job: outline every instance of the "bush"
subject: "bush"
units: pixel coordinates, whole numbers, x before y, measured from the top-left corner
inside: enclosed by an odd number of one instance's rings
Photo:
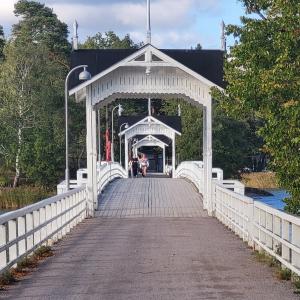
[[[4,188],[0,190],[0,209],[14,209],[23,207],[39,201],[54,195],[54,192],[49,190],[42,187],[28,186],[22,186],[15,188]]]

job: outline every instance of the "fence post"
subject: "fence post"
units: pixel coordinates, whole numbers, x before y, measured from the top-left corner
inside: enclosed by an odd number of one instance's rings
[[[249,246],[253,248],[254,248],[254,221],[255,223],[254,216],[254,202],[253,200],[248,202],[247,207],[246,213],[248,220],[247,225],[248,239],[247,241]]]

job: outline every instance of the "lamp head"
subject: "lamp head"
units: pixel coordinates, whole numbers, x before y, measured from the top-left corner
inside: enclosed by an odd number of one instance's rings
[[[124,110],[121,104],[119,104],[118,111],[118,115],[121,116],[123,111],[124,111]]]
[[[84,67],[84,69],[79,75],[79,80],[85,81],[91,79],[91,74],[85,69],[88,67]]]
[[[129,128],[129,124],[127,122],[125,125],[125,129],[128,129]]]

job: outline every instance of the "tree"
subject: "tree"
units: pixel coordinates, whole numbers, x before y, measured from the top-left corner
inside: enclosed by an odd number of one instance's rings
[[[124,38],[119,37],[117,34],[112,31],[109,31],[103,34],[99,32],[93,36],[87,38],[87,39],[84,43],[79,45],[79,48],[88,49],[136,49],[143,45],[141,44],[135,44],[127,33]],[[143,106],[139,105],[141,100],[127,99],[122,103],[124,110],[125,115],[140,115],[147,110],[147,104],[145,100]],[[82,122],[77,122],[77,124],[81,124],[81,135],[74,137],[76,147],[70,147],[70,150],[73,154],[73,156],[82,157],[85,150],[85,131],[82,129],[85,122],[83,119]],[[110,125],[112,123],[106,119],[105,109],[101,109],[101,132],[105,132],[106,123]],[[119,148],[118,146],[119,140],[115,134],[115,145],[116,155]],[[112,107],[121,102],[119,100],[109,105]],[[117,124],[117,120],[115,117],[115,122],[114,127],[116,132]],[[105,148],[103,143],[102,148],[103,149]],[[77,149],[81,149],[79,153]],[[107,115],[110,117],[110,113]],[[102,136],[102,142],[104,140]]]
[[[56,183],[60,173],[62,172],[64,137],[63,127],[64,87],[64,80],[68,67],[67,55],[70,48],[67,39],[67,26],[60,22],[52,10],[37,2],[20,0],[15,6],[15,14],[22,17],[19,23],[13,26],[13,35],[4,48],[5,60],[0,66],[0,99],[1,103],[0,118],[0,128],[4,133],[0,134],[1,144],[0,154],[2,159],[8,167],[15,169],[14,187],[18,184],[21,173],[35,183],[46,185]]]
[[[196,43],[198,44],[193,48],[192,46],[191,49],[194,50],[202,50],[202,45],[200,43]]]
[[[0,63],[3,58],[3,49],[5,44],[5,40],[4,35],[3,26],[0,25]]]
[[[67,25],[59,20],[53,10],[38,2],[25,0],[20,0],[15,4],[15,8],[14,12],[17,17],[21,17],[21,20],[17,24],[13,25],[12,34],[16,39],[16,42],[25,45],[28,43],[40,43],[46,46],[50,51],[50,58],[58,60],[65,64],[61,59],[61,56],[68,57],[71,49],[70,43],[67,41],[68,35],[68,30]]]
[[[250,156],[257,151],[259,142],[256,139],[252,142],[252,129],[249,122],[235,120],[227,116],[224,111],[217,102],[214,102],[213,109],[213,163],[214,167],[219,167],[223,169],[225,178],[236,176],[241,169],[247,165]],[[189,104],[182,100],[178,101],[171,100],[163,101],[161,112],[170,115],[176,115],[179,103],[181,108],[182,131],[182,135],[176,139],[176,151],[181,161],[190,160],[203,160],[202,153],[203,141],[202,137],[203,127],[203,122],[202,111],[199,107]]]
[[[93,36],[89,36],[85,42],[79,46],[80,48],[87,49],[123,49],[134,48],[138,48],[143,44],[135,44],[131,39],[129,35],[127,33],[123,39],[118,36],[112,31],[108,31],[103,36],[103,34],[99,32]]]
[[[235,37],[237,42],[228,55],[225,67],[225,78],[228,83],[225,93],[215,93],[228,113],[236,117],[240,117],[252,115],[261,120],[263,125],[258,131],[265,141],[265,150],[272,158],[270,167],[275,171],[280,183],[292,196],[286,200],[288,210],[293,213],[300,214],[300,157],[299,153],[300,145],[300,34],[300,4],[298,0],[240,0],[244,5],[247,14],[251,13],[250,17],[242,17],[242,26],[231,25],[227,27],[227,32]]]

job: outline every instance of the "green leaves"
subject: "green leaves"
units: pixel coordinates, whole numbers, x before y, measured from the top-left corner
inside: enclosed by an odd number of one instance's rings
[[[276,172],[281,184],[291,194],[291,200],[287,200],[287,209],[292,212],[298,212],[300,207],[300,154],[299,144],[300,134],[300,19],[300,3],[296,0],[289,1],[283,0],[240,0],[244,5],[247,13],[251,13],[250,17],[242,17],[242,26],[238,27],[233,25],[227,26],[228,34],[234,35],[239,42],[233,47],[228,55],[225,67],[225,78],[228,83],[225,94],[215,93],[221,105],[229,114],[243,116],[252,115],[263,120],[263,124],[259,132],[265,142],[265,148],[272,158],[270,166]]]
[[[81,45],[80,44],[80,48],[87,49],[120,49],[133,48],[137,48],[141,46],[141,44],[135,44],[131,39],[129,35],[127,33],[123,39],[119,37],[112,31],[108,31],[103,36],[103,34],[99,32],[93,36],[89,36],[85,42]]]

